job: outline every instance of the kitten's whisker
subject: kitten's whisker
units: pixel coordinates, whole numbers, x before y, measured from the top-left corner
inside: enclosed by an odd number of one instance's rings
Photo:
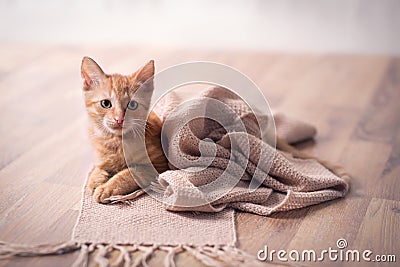
[[[135,123],[131,124],[133,125],[129,129],[133,134],[139,137],[144,137],[145,133],[145,132],[142,125]],[[135,126],[140,126],[138,127],[133,127]]]

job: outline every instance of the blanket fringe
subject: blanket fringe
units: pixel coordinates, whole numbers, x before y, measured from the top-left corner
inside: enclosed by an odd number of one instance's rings
[[[112,196],[106,199],[111,201],[111,204],[122,203],[129,204],[133,204],[132,200],[134,200],[147,192],[143,189],[140,189],[126,195],[118,195]],[[159,194],[164,194],[166,187],[157,182],[152,181],[148,188],[153,191]]]
[[[79,251],[79,254],[72,266],[75,267],[85,267],[89,265],[89,258],[93,260],[99,267],[114,267],[118,266],[129,267],[134,267],[138,266],[149,267],[148,263],[156,250],[166,251],[163,263],[165,267],[176,267],[175,256],[181,253],[186,252],[207,266],[214,266],[218,267],[229,266],[265,266],[266,262],[262,262],[256,259],[256,257],[245,252],[233,246],[223,245],[207,245],[203,246],[181,245],[118,245],[106,244],[80,243],[71,241],[55,245],[43,245],[23,246],[4,243],[0,241],[0,259],[7,259],[15,257],[27,257],[53,255],[59,255]],[[114,257],[110,257],[113,252]],[[136,257],[132,257],[134,252]],[[117,257],[114,253],[118,253]]]
[[[112,204],[119,203],[128,203],[132,200],[136,199],[137,198],[145,193],[145,190],[141,189],[137,190],[132,193],[125,195],[120,195],[112,196],[106,199],[106,200],[110,200]]]

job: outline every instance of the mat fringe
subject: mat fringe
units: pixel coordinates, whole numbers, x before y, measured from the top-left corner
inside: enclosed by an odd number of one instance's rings
[[[71,267],[85,267],[89,265],[90,256],[99,267],[114,267],[118,266],[131,267],[141,266],[148,267],[148,262],[151,258],[156,250],[166,251],[163,263],[165,267],[176,267],[175,256],[182,252],[186,252],[190,254],[207,266],[215,266],[219,267],[226,266],[264,266],[269,262],[262,262],[258,260],[253,256],[233,246],[225,245],[203,246],[181,245],[123,245],[80,243],[72,241],[60,244],[52,245],[41,245],[25,246],[9,244],[0,241],[0,259],[9,259],[15,257],[27,257],[53,255],[59,255],[79,251],[79,255]],[[113,251],[119,253],[117,258],[112,260],[110,256]],[[135,253],[135,259],[131,258],[133,253]],[[139,254],[134,252],[140,252]]]

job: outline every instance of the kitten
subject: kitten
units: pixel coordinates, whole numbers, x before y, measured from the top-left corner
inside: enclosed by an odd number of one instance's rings
[[[139,133],[133,137],[136,142],[145,142],[149,157],[158,174],[168,169],[168,163],[161,146],[161,133],[162,123],[154,112],[150,112],[147,123],[145,119],[148,113],[152,94],[154,89],[152,81],[154,73],[154,61],[152,60],[134,73],[126,76],[118,74],[105,74],[98,64],[92,58],[84,57],[82,61],[81,70],[83,81],[83,95],[89,119],[89,135],[95,151],[95,161],[93,169],[90,173],[87,186],[92,193],[94,200],[101,203],[109,203],[108,197],[115,195],[125,195],[140,188],[133,178],[126,164],[123,151],[122,134],[134,127],[146,127],[144,139]],[[135,97],[135,93],[141,85],[151,78],[150,86],[146,86],[141,97]],[[126,111],[130,112],[129,121],[124,121]],[[141,161],[144,157],[138,157],[143,153],[136,153],[137,161]]]

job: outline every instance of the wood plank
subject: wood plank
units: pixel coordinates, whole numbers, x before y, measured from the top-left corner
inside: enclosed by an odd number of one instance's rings
[[[17,203],[0,222],[0,239],[9,242],[22,244],[27,243],[32,244],[33,242],[37,244],[54,241],[54,239],[49,237],[49,232],[52,228],[55,234],[61,225],[56,224],[60,224],[60,220],[67,215],[77,216],[76,212],[64,214],[68,212],[70,207],[78,201],[81,195],[81,189],[64,185],[45,183],[39,183],[32,192],[25,197],[21,203]],[[71,237],[65,234],[73,229],[67,226],[62,235],[58,234],[53,238],[57,239],[61,238],[68,241]],[[72,221],[68,221],[70,227]],[[46,210],[45,214],[42,210]],[[66,219],[62,223],[66,223]]]
[[[302,107],[302,111],[306,107],[313,107],[313,105],[320,103],[325,103],[338,109],[345,106],[363,110],[367,102],[369,102],[371,94],[375,91],[376,87],[387,67],[389,58],[352,56],[327,55],[322,58],[320,62],[316,64],[306,73],[296,81],[296,90],[293,90],[282,107],[290,109],[298,106]],[[356,99],[356,101],[349,101],[349,99]]]
[[[62,267],[68,267],[72,266],[78,255],[78,251],[73,253],[67,254],[60,256],[60,255],[41,257],[33,257],[27,258],[21,257],[15,258],[9,261],[5,262],[5,263],[4,267],[21,267],[32,266],[32,267],[36,266],[41,267],[39,266],[44,266],[55,267],[53,266]],[[1,265],[1,260],[0,263]]]
[[[355,124],[358,120],[360,116],[358,112],[355,112],[353,108],[346,108],[338,109],[334,107],[331,107],[325,103],[314,104],[315,110],[318,110],[318,112],[311,111],[304,107],[304,109],[295,113],[296,118],[301,119],[315,126],[317,130],[317,134],[311,142],[309,146],[304,147],[303,151],[322,159],[327,160],[333,163],[339,163],[343,152],[349,141],[348,141],[355,128]],[[302,148],[301,143],[299,148]]]
[[[373,198],[368,207],[365,217],[359,230],[356,239],[351,247],[353,249],[358,249],[359,251],[370,250],[372,251],[371,259],[374,259],[375,255],[381,254],[382,255],[395,255],[397,262],[371,262],[371,266],[398,266],[400,246],[400,234],[398,230],[400,222],[400,202],[375,198]],[[355,262],[353,266],[359,266]]]
[[[79,75],[75,80],[66,59],[71,56],[70,51],[59,53],[53,51],[45,57],[32,62],[28,67],[0,82],[0,88],[18,88],[18,90],[7,90],[0,101],[5,107],[2,111],[4,125],[13,125],[13,127],[4,127],[0,128],[0,134],[2,137],[0,141],[0,148],[3,152],[0,156],[0,168],[5,166],[24,152],[37,142],[41,142],[43,138],[55,134],[78,117],[78,114],[83,114],[83,104],[79,87],[71,94],[74,81],[79,81]],[[60,83],[59,80],[65,80],[71,82]],[[57,63],[61,66],[56,68],[50,66],[57,66]]]
[[[284,101],[279,105],[279,109],[311,123],[316,126],[318,131],[315,141],[314,146],[308,146],[306,150],[309,153],[332,162],[336,162],[340,159],[342,152],[360,117],[366,105],[372,96],[386,69],[389,61],[387,58],[348,56],[346,57],[337,55],[329,56],[323,56],[297,79],[293,90],[286,96]],[[368,81],[362,77],[368,74]],[[363,95],[359,98],[357,94]],[[356,103],[352,99],[357,99]]]
[[[394,141],[393,139],[397,129],[400,125],[400,59],[398,60],[393,60],[389,66],[374,94],[370,100],[366,110],[365,111],[362,118],[358,124],[353,137],[366,140],[385,142],[390,144]]]
[[[394,173],[398,173],[398,168],[400,165],[400,82],[400,59],[393,59],[387,71],[375,93],[371,99],[367,109],[366,109],[353,134],[353,138],[386,143],[392,147],[391,153],[383,171],[384,181],[388,188],[395,188],[390,186],[395,182]],[[390,195],[384,191],[376,197],[383,197],[387,196],[387,198],[399,200],[400,193],[391,191]]]
[[[241,212],[236,213],[236,221],[237,223],[236,227],[238,238],[238,244],[241,249],[252,255],[257,255],[257,252],[266,245],[278,250],[282,249],[286,249],[298,230],[303,220],[307,215],[310,209],[305,207],[304,209],[296,210],[274,214],[269,217],[260,216]]]
[[[265,96],[270,103],[271,107],[274,109],[278,108],[291,94],[294,90],[301,90],[298,85],[299,80],[313,70],[315,65],[321,60],[321,55],[298,54],[279,54],[277,59],[263,58],[259,59],[267,64],[263,73],[260,73],[254,77],[255,81],[262,90]]]
[[[346,198],[332,201],[315,206],[311,208],[307,216],[303,219],[299,228],[296,234],[292,239],[286,251],[295,250],[299,251],[308,250],[314,250],[318,253],[324,249],[329,249],[329,247],[336,249],[336,244],[337,240],[342,238],[346,239],[349,245],[352,245],[357,236],[357,233],[366,213],[369,201],[363,198],[347,196]],[[338,262],[332,263],[328,261],[323,261],[324,265],[342,265]],[[304,265],[314,265],[316,263],[304,262]],[[271,250],[276,248],[271,246]],[[320,265],[322,263],[318,263],[315,265]]]
[[[391,146],[386,144],[357,140],[351,140],[346,147],[338,163],[346,169],[346,171],[350,173],[352,177],[352,186],[351,190],[355,195],[367,197],[369,198],[379,196],[377,197],[394,198],[398,197],[398,191],[393,185],[393,181],[389,183],[384,183],[380,177],[385,167],[385,165],[391,153]],[[386,180],[392,180],[390,176]]]
[[[0,208],[1,214],[4,212],[25,194],[29,194],[33,190],[32,186],[43,182],[47,179],[61,179],[56,174],[64,175],[66,170],[64,164],[74,158],[81,159],[88,156],[89,146],[85,140],[86,135],[81,132],[76,130],[77,125],[82,125],[82,120],[68,126],[66,130],[59,132],[59,135],[47,139],[40,143],[1,170],[0,169],[1,184],[1,188],[7,188],[7,190],[2,189],[0,197]],[[88,167],[82,167],[82,173],[69,173],[67,179],[73,184],[79,184],[78,188],[80,188],[87,175]]]

